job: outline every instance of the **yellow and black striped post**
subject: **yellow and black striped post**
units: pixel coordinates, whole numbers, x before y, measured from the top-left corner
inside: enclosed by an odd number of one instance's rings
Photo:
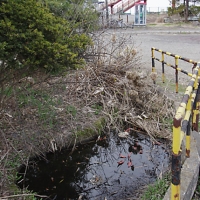
[[[198,78],[197,85],[198,83],[197,90],[196,105],[196,111],[197,109],[196,114],[196,129],[194,130],[198,132],[199,128],[198,129],[199,121],[200,107],[200,63],[199,61],[196,65],[199,67],[198,74]],[[194,65],[195,67],[195,64]]]
[[[190,124],[191,120],[191,116],[189,116],[187,127],[186,132],[186,157],[189,158],[190,156],[190,148],[191,144],[190,146],[191,142],[191,128]],[[190,113],[191,115],[191,112]]]
[[[183,135],[186,134],[186,157],[190,157],[190,124],[191,116],[192,108],[192,104],[191,99],[192,101],[192,95],[190,95],[186,108],[185,116],[183,121],[182,124],[181,130]]]
[[[163,83],[165,83],[165,79],[164,68],[164,63],[165,65],[164,58],[164,53],[162,51],[162,79]]]
[[[196,79],[194,86],[194,90],[197,90],[197,95],[195,96],[197,96],[194,101],[193,109],[192,118],[192,130],[194,130],[198,132],[199,115],[200,101],[200,88],[199,84],[200,78],[200,71],[199,69],[198,74],[199,79]],[[200,67],[200,63],[196,64]]]
[[[196,122],[196,126],[195,131],[197,131],[198,133],[199,129],[199,118],[200,110],[199,112],[200,108],[200,85],[199,83],[197,92],[197,96],[196,100],[197,98],[196,107],[197,111]],[[200,70],[199,71],[200,73]],[[200,75],[199,76],[200,78]]]
[[[155,65],[155,57],[154,52],[155,48],[152,47],[151,49],[152,55],[152,72],[156,72]],[[154,85],[156,82],[154,79],[153,81]]]
[[[189,157],[190,155],[190,121],[192,109],[192,107],[196,98],[197,91],[196,86],[197,88],[199,78],[198,74],[199,70],[199,66],[197,66],[193,72],[192,78],[187,87],[181,103],[176,112],[173,123],[173,138],[172,159],[172,172],[171,193],[171,200],[180,200],[180,186],[181,182],[180,178],[181,170],[181,146],[184,135],[186,132],[186,156]]]
[[[181,115],[179,116],[175,116],[173,124],[173,144],[172,161],[172,170],[171,168],[172,174],[171,191],[171,199],[176,200],[180,200],[180,183],[181,165],[181,152],[180,148],[181,144],[181,125],[182,117]],[[181,109],[181,108],[182,107],[178,108]]]
[[[172,175],[171,192],[171,200],[180,200],[180,182],[181,166],[181,153],[177,154],[172,154]]]
[[[177,55],[175,55],[175,66],[176,70],[175,68],[175,73],[176,87],[176,93],[178,93],[178,62],[179,56]]]

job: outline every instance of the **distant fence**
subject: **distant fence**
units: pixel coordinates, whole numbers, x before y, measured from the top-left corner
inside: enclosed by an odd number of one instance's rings
[[[168,7],[148,7],[148,5],[146,9],[147,13],[159,13],[164,14],[162,13],[167,13],[168,9]]]
[[[171,188],[171,200],[180,200],[180,186],[181,182],[180,178],[181,172],[181,157],[182,151],[181,147],[184,136],[186,137],[186,157],[189,158],[190,156],[190,141],[191,129],[197,131],[198,131],[199,114],[200,104],[200,62],[196,62],[171,53],[154,48],[151,48],[152,54],[152,72],[155,72],[155,60],[162,62],[162,72],[164,76],[164,66],[165,64],[175,69],[176,71],[176,85],[178,84],[177,80],[178,70],[185,74],[190,75],[191,79],[186,89],[182,100],[176,112],[173,122],[173,133],[172,156],[172,162],[171,171],[172,175]],[[178,68],[178,59],[180,59],[193,64],[193,72],[189,73],[182,69]],[[174,66],[165,62],[164,59],[164,54],[174,57],[176,65]],[[162,55],[162,59],[155,58],[154,51],[159,51]],[[178,88],[177,91],[178,93]]]
[[[134,23],[134,15],[128,15],[116,14],[114,15],[109,15],[109,19],[108,21],[104,15],[102,15],[99,19],[99,25],[102,27],[106,26],[108,22],[114,20],[118,20],[122,19],[123,21],[124,22],[130,25],[133,25]]]

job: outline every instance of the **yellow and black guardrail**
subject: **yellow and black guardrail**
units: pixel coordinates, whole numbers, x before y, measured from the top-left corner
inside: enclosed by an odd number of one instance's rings
[[[180,192],[181,194],[180,188],[181,182],[180,178],[181,172],[181,156],[182,152],[181,145],[185,135],[186,141],[186,157],[189,158],[190,156],[190,140],[191,130],[194,130],[198,132],[199,113],[200,105],[200,62],[196,62],[189,59],[186,59],[174,54],[160,50],[155,48],[151,48],[152,52],[152,72],[155,72],[155,60],[162,62],[162,76],[164,79],[164,63],[176,70],[176,88],[176,92],[178,92],[178,73],[177,71],[181,71],[182,73],[186,74],[191,77],[191,79],[187,87],[181,102],[176,112],[173,122],[173,132],[172,155],[172,163],[171,170],[172,174],[171,189],[171,200],[180,200]],[[179,68],[178,67],[178,59],[180,59],[193,64],[193,69],[191,74]],[[164,54],[175,57],[175,66],[168,64],[164,61]],[[158,52],[162,53],[162,59],[160,60],[154,57],[154,51],[158,51]]]
[[[181,102],[176,112],[173,122],[173,129],[172,162],[172,166],[171,171],[172,171],[171,194],[171,199],[175,200],[179,200],[180,198],[180,186],[181,182],[180,178],[181,170],[181,151],[182,153],[181,147],[182,141],[184,136],[186,136],[186,157],[190,157],[190,145],[191,121],[192,123],[192,130],[198,131],[199,112],[200,90],[199,82],[200,80],[200,64],[199,62],[193,71],[192,78],[189,83],[186,89],[185,93]]]
[[[162,63],[162,78],[163,84],[165,81],[165,70],[164,66],[166,65],[172,67],[174,70],[175,68],[175,75],[176,89],[176,93],[178,93],[178,71],[179,71],[191,77],[192,77],[192,73],[190,73],[178,67],[178,61],[181,60],[186,61],[184,62],[192,63],[193,65],[193,69],[197,64],[197,62],[187,58],[184,58],[178,55],[170,53],[170,52],[163,51],[159,49],[153,47],[151,48],[152,56],[152,72],[155,72],[155,60],[156,60]],[[167,55],[175,58],[175,65],[170,64],[164,61],[164,55]],[[162,54],[162,58],[161,59],[155,58],[155,51],[160,52]],[[155,81],[154,82],[155,84]]]

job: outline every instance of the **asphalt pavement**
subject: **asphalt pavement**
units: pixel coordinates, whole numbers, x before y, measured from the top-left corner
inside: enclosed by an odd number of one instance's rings
[[[147,70],[151,71],[151,46],[180,56],[189,59],[196,61],[200,61],[200,26],[180,26],[174,25],[168,26],[162,25],[160,26],[133,27],[133,29],[129,28],[125,30],[121,29],[109,30],[110,33],[115,33],[116,36],[122,35],[127,36],[128,40],[128,44],[133,45],[142,59],[141,62],[141,66],[146,68]],[[179,60],[179,67],[191,73],[193,64]],[[165,61],[175,66],[175,61],[173,57],[166,56],[165,57]],[[173,77],[174,71],[172,68],[166,68],[166,73],[169,72]],[[156,66],[157,70],[161,70],[161,63],[156,62]],[[161,53],[156,52],[155,55],[157,58],[161,59]],[[180,74],[179,78],[184,81],[185,75]]]

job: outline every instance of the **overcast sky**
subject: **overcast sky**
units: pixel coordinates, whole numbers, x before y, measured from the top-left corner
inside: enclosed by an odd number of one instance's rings
[[[169,4],[169,0],[147,0],[147,7],[169,7],[170,5]]]

